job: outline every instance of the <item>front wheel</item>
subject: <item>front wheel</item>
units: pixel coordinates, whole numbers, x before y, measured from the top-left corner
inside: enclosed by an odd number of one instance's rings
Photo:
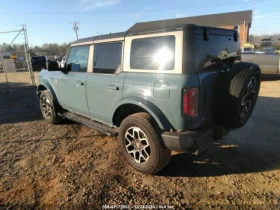
[[[126,159],[131,166],[137,170],[143,173],[150,174],[154,174],[158,172],[164,168],[168,163],[171,157],[171,151],[166,148],[161,137],[158,126],[151,116],[147,113],[143,112],[144,113],[138,113],[131,115],[124,119],[120,126],[119,137],[119,143],[123,154]]]
[[[61,117],[57,115],[58,110],[58,106],[55,105],[52,99],[48,90],[44,90],[40,95],[40,107],[42,115],[47,122],[51,124],[55,124],[59,123],[62,119]]]

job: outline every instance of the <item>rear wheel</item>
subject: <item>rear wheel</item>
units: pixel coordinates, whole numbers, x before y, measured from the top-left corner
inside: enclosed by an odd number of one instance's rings
[[[131,166],[137,170],[144,173],[149,174],[154,174],[163,169],[168,163],[171,157],[171,151],[165,147],[158,128],[156,123],[151,116],[147,113],[138,113],[131,115],[124,119],[120,126],[119,137],[119,143],[123,154],[126,159]]]

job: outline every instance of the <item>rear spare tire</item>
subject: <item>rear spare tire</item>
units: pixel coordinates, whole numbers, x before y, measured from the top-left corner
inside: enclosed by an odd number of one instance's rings
[[[226,126],[229,127],[239,128],[245,125],[249,119],[254,109],[258,96],[260,87],[261,79],[261,73],[259,68],[256,64],[244,63],[240,63],[234,64],[233,69],[232,67],[233,72],[238,72],[230,79],[229,96],[229,103],[227,103],[229,106],[226,122]]]

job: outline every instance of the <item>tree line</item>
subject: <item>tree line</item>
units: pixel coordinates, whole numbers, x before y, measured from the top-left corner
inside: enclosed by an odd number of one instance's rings
[[[249,42],[255,45],[257,49],[265,47],[274,47],[275,50],[280,50],[280,34],[274,34],[272,35],[250,35],[249,38]]]
[[[41,46],[37,46],[37,45],[33,47],[29,47],[30,53],[31,56],[42,55],[49,56],[47,57],[52,57],[66,55],[67,52],[70,45],[69,44],[69,43],[58,44],[56,43],[46,43]],[[0,51],[4,52],[15,53],[19,56],[23,56],[24,58],[24,45],[22,44],[15,44],[9,45],[6,43],[4,43],[0,45]]]

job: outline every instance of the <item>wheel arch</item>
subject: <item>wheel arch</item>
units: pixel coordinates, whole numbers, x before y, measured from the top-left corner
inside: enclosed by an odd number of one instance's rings
[[[55,92],[49,83],[44,83],[40,84],[37,88],[37,94],[39,98],[40,96],[42,91],[47,90],[48,90],[52,99],[56,105],[60,106],[57,98]]]
[[[129,99],[124,100],[120,103],[119,103],[117,107],[115,108],[112,120],[113,124],[119,127],[124,118],[125,118],[130,115],[133,114],[140,112],[146,112],[150,114],[157,123],[160,129],[165,130],[169,130],[173,128],[161,110],[155,105],[151,102],[140,98],[131,98]]]

